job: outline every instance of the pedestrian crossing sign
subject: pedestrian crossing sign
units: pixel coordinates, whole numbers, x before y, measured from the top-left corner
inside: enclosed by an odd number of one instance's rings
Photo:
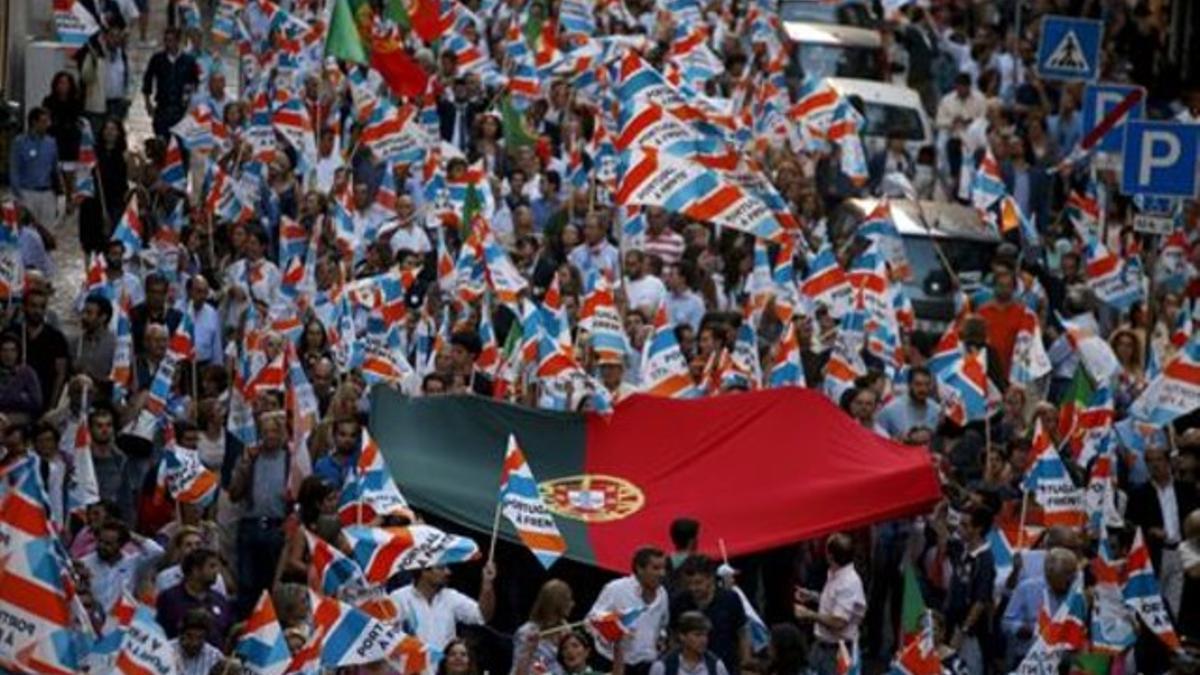
[[[1103,21],[1061,16],[1046,16],[1042,21],[1041,35],[1038,52],[1038,71],[1041,78],[1072,81],[1096,81],[1099,72],[1101,40],[1103,35]]]

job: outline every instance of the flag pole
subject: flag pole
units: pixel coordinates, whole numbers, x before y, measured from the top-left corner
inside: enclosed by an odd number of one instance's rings
[[[504,499],[503,487],[506,476],[505,468],[507,461],[508,446],[506,443],[504,454],[502,458],[501,477],[501,482],[495,507],[487,563],[491,564],[494,560],[501,515],[502,507]],[[510,433],[510,440],[514,437]]]
[[[582,620],[572,623],[562,624],[540,632],[538,633],[539,637],[544,637],[554,635],[563,632],[572,630],[586,625],[588,620]]]
[[[496,547],[502,506],[502,500],[498,498],[495,509],[487,561],[489,564],[494,560],[494,556]]]
[[[1021,551],[1024,547],[1024,530],[1027,516],[1028,506],[1028,491],[1022,486],[1022,505],[1019,520],[1019,527],[1017,535],[1017,549]]]
[[[199,418],[198,411],[198,404],[199,400],[198,391],[198,377],[197,356],[194,341],[194,330],[193,333],[193,342],[191,364],[191,378],[192,400],[192,418],[193,423],[197,423]]]

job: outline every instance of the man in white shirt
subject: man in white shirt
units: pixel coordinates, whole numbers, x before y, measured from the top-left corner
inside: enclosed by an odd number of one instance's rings
[[[120,521],[108,520],[98,529],[96,550],[83,558],[80,562],[88,570],[93,596],[100,607],[109,608],[123,592],[136,593],[138,581],[146,571],[150,571],[164,553],[164,549],[152,540],[133,533]]]
[[[416,210],[412,196],[405,194],[397,197],[395,210],[396,218],[384,225],[380,233],[380,238],[389,241],[393,255],[403,250],[407,250],[423,256],[432,250],[432,245],[428,234],[424,228],[417,225],[415,216]]]
[[[819,595],[807,589],[797,589],[794,610],[798,620],[812,623],[815,638],[809,660],[810,665],[818,675],[832,675],[836,670],[838,646],[842,640],[852,645],[858,640],[860,626],[866,612],[866,599],[862,582],[853,565],[854,554],[853,543],[848,535],[837,533],[830,536],[826,542],[826,554],[829,564],[826,583]],[[816,611],[806,605],[814,600],[819,602]]]
[[[960,73],[955,80],[954,90],[944,95],[938,105],[935,124],[939,134],[939,144],[955,141],[959,142],[946,148],[952,176],[957,176],[963,161],[964,152],[962,147],[966,130],[972,121],[983,117],[986,113],[986,100],[980,92],[973,87],[970,75],[966,73]]]
[[[662,280],[647,271],[648,260],[641,250],[634,249],[626,252],[624,262],[624,269],[626,277],[625,286],[625,292],[630,308],[642,309],[648,313],[653,313],[666,298],[666,288]]]
[[[651,547],[644,547],[635,552],[633,560],[633,573],[629,576],[614,580],[605,585],[589,613],[589,617],[597,617],[610,612],[619,614],[637,609],[642,610],[633,625],[632,633],[625,640],[623,647],[625,670],[628,675],[647,675],[652,665],[658,658],[658,638],[668,624],[669,614],[669,601],[662,583],[666,573],[666,556],[662,550]],[[612,646],[599,639],[596,648],[605,658],[612,659]]]
[[[413,583],[394,591],[391,596],[399,611],[402,624],[429,646],[440,651],[457,636],[457,624],[482,625],[491,619],[495,608],[495,596],[494,583],[497,573],[494,563],[488,562],[483,568],[481,589],[478,602],[455,590],[447,587],[451,572],[445,565],[416,571]]]
[[[233,327],[240,321],[251,300],[270,306],[274,305],[280,293],[282,282],[282,274],[274,263],[264,258],[266,248],[268,244],[268,235],[260,225],[249,227],[243,248],[245,257],[235,262],[227,268],[225,275],[225,285],[226,291],[224,311],[224,325]]]
[[[1184,123],[1196,124],[1200,123],[1200,89],[1195,89],[1188,92],[1184,98],[1184,107],[1175,117],[1176,121]]]
[[[345,164],[339,151],[336,134],[326,131],[320,134],[318,145],[318,158],[316,164],[316,189],[327,194],[335,185],[338,171],[346,172]]]

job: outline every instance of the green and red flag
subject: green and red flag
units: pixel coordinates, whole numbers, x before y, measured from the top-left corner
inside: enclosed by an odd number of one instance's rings
[[[530,465],[536,467],[539,495],[554,516],[570,559],[616,571],[626,571],[633,551],[644,544],[666,545],[670,523],[682,513],[700,520],[709,539],[701,542],[702,549],[716,554],[718,538],[724,539],[729,555],[741,555],[878,522],[927,512],[941,497],[933,462],[927,450],[893,443],[854,423],[818,392],[793,387],[709,399],[673,400],[637,395],[624,400],[607,416],[535,410],[474,396],[408,398],[383,386],[372,391],[371,433],[380,445],[390,471],[413,508],[486,535],[492,530],[496,501],[496,484],[509,434],[516,434]],[[502,529],[501,537],[518,544],[515,534]]]
[[[1058,428],[1060,439],[1070,439],[1079,427],[1079,419],[1084,409],[1086,409],[1095,391],[1094,387],[1081,360],[1077,367],[1072,380],[1060,406]]]
[[[903,589],[900,622],[900,644],[905,647],[910,641],[918,638],[922,629],[922,621],[927,609],[914,566],[910,563],[905,566],[903,575]]]
[[[520,147],[534,145],[537,141],[536,137],[530,132],[525,123],[522,113],[515,108],[509,97],[505,96],[501,103],[501,109],[502,125],[506,147],[511,150]]]
[[[418,97],[425,93],[429,77],[422,66],[411,57],[403,47],[399,35],[389,34],[385,31],[369,0],[334,0],[334,4],[325,49],[326,55],[369,66],[378,72],[394,93],[401,96]],[[392,1],[384,10],[390,18],[396,19],[404,3]]]

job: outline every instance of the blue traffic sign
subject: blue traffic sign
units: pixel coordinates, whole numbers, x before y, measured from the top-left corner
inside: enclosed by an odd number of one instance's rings
[[[1085,90],[1082,121],[1084,136],[1090,132],[1127,96],[1139,87],[1129,85],[1107,84],[1088,85]],[[1124,119],[1120,120],[1098,141],[1096,148],[1098,152],[1113,153],[1120,153],[1124,145],[1125,121],[1139,119],[1145,117],[1145,96],[1129,110]]]
[[[1042,20],[1037,62],[1037,69],[1041,78],[1074,81],[1095,81],[1099,72],[1101,43],[1103,32],[1103,21],[1062,16],[1046,16]]]
[[[1125,142],[1123,151],[1122,190],[1127,195],[1141,194],[1192,198],[1197,193],[1197,157],[1200,150],[1200,125],[1158,121],[1130,120],[1125,126]]]

